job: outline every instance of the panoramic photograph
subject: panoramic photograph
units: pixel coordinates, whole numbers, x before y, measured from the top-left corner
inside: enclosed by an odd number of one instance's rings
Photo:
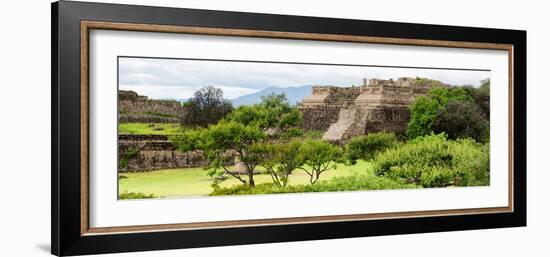
[[[233,196],[244,195],[439,188],[490,186],[490,70],[329,64],[128,57],[118,57],[118,186],[119,200],[135,199]]]

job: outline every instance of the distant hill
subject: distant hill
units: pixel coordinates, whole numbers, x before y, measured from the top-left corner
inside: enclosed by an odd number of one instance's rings
[[[261,102],[261,97],[266,96],[272,94],[278,94],[285,93],[290,104],[291,105],[295,105],[303,100],[307,96],[311,94],[311,90],[312,86],[308,85],[303,86],[295,87],[278,88],[274,87],[266,88],[258,92],[238,97],[232,100],[233,106],[236,107],[243,105],[252,105]]]

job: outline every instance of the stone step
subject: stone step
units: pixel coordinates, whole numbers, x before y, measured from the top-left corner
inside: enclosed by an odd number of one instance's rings
[[[358,110],[354,108],[349,108],[347,109],[343,109],[340,111],[338,119],[336,123],[330,125],[329,129],[324,133],[323,138],[324,140],[333,141],[339,141],[345,138],[346,133],[350,127],[354,124],[356,115]]]

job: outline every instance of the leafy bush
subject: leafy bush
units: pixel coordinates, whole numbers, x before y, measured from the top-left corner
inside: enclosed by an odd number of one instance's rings
[[[472,102],[474,101],[465,89],[460,87],[447,88],[439,87],[435,87],[430,90],[426,96],[419,97],[410,108],[411,114],[411,118],[408,124],[406,132],[410,139],[413,139],[419,136],[428,135],[433,131],[432,126],[439,110],[448,104],[449,101],[454,100],[464,102]]]
[[[125,191],[119,194],[119,199],[142,199],[151,198],[155,198],[157,197],[153,194],[146,194],[139,192],[131,192]]]
[[[321,181],[315,184],[303,185],[291,185],[284,187],[277,187],[276,185],[269,183],[260,184],[253,188],[241,185],[237,185],[229,187],[217,187],[210,195],[237,195],[260,194],[296,193],[315,192],[355,191],[364,190],[400,189],[412,188],[416,188],[416,185],[404,183],[386,178],[364,175],[355,175],[357,176],[337,177],[333,178],[327,181]]]
[[[439,110],[433,123],[433,131],[436,133],[446,133],[450,139],[465,138],[472,138],[479,142],[487,142],[489,138],[489,123],[478,110],[477,106],[473,103],[456,101],[452,100],[446,106]]]
[[[226,120],[240,123],[249,126],[254,126],[259,128],[271,137],[276,138],[283,137],[288,138],[301,135],[302,131],[298,129],[298,125],[302,122],[302,116],[300,111],[296,108],[290,106],[285,94],[273,94],[262,97],[262,103],[249,106],[241,106],[225,118]]]
[[[180,151],[184,152],[196,150],[199,148],[200,140],[200,133],[203,131],[196,129],[190,129],[183,131],[175,135],[170,135],[169,139],[176,148]]]
[[[415,188],[416,186],[412,184],[404,183],[391,179],[373,176],[363,175],[354,175],[356,176],[336,177],[331,179],[327,181],[322,181],[314,185],[309,185],[305,187],[307,192],[322,192],[345,191],[373,190],[394,189]]]
[[[445,134],[432,135],[428,136],[420,137],[405,144],[398,148],[388,150],[376,156],[375,161],[375,174],[381,176],[399,180],[405,183],[411,183],[425,187],[470,186],[489,185],[489,149],[488,145],[483,145],[471,139],[447,140]]]
[[[433,132],[438,133],[444,132],[452,139],[469,137],[474,139],[479,142],[487,142],[489,138],[490,96],[490,80],[484,80],[479,88],[468,86],[446,88],[440,87],[432,88],[426,96],[418,98],[410,108],[411,114],[411,118],[407,127],[406,133],[409,138],[413,139],[419,136],[428,135]]]
[[[311,139],[312,140],[321,140],[323,135],[323,131],[307,130],[302,130],[301,128],[297,127],[292,127],[294,128],[290,128],[285,131],[281,132],[278,139],[283,140],[290,140],[294,139],[299,138],[303,140]]]
[[[485,119],[489,120],[490,118],[490,79],[486,79],[486,80],[481,81],[481,84],[479,88],[476,88],[468,86],[464,87],[465,89],[468,93],[474,100],[481,114]]]
[[[309,130],[304,133],[304,137],[310,139],[321,139],[324,133],[323,131],[311,130]]]
[[[358,159],[365,160],[370,160],[374,158],[375,154],[381,151],[394,146],[397,144],[396,137],[394,133],[379,132],[381,133],[371,133],[365,136],[355,137],[350,140],[345,147],[346,159],[350,161],[354,165]]]

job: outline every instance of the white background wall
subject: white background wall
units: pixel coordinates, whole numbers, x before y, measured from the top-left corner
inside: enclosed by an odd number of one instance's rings
[[[549,121],[548,108],[550,93],[549,80],[550,39],[548,7],[544,1],[443,1],[439,0],[427,1],[364,1],[342,0],[335,1],[301,0],[255,1],[251,0],[213,1],[197,0],[187,1],[105,0],[109,2],[149,4],[194,8],[377,20],[500,28],[523,29],[528,32],[528,228],[519,228],[423,234],[253,245],[120,254],[116,256],[297,256],[301,254],[305,256],[443,256],[549,256],[550,202],[550,174],[548,168]],[[45,0],[5,1],[0,12],[1,29],[0,50],[0,197],[2,204],[0,208],[0,256],[45,256],[49,255],[50,216],[50,0]]]

